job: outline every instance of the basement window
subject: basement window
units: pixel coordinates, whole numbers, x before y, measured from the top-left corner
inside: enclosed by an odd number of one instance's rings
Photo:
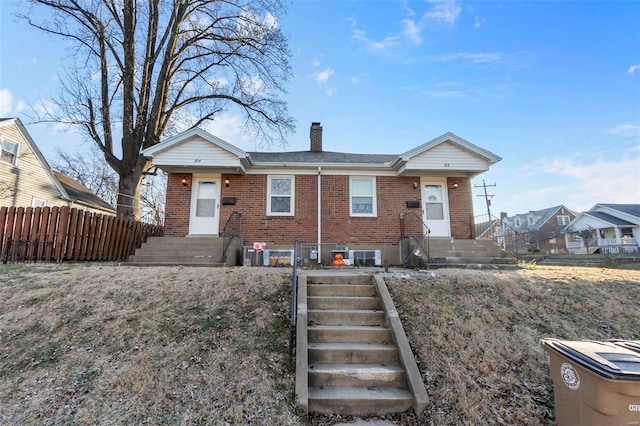
[[[277,176],[268,176],[267,183],[267,215],[274,216],[294,216],[294,207],[295,181],[294,176]]]

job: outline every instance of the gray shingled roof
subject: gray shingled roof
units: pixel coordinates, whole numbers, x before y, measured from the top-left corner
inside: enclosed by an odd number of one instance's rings
[[[110,205],[92,192],[86,187],[70,177],[60,172],[53,171],[53,173],[64,188],[67,193],[72,200],[72,201],[77,202],[89,207],[101,210],[115,213],[115,209]]]
[[[389,164],[398,157],[397,155],[379,154],[365,154],[345,153],[324,151],[320,152],[304,151],[298,151],[294,152],[247,152],[254,163],[295,163],[318,164],[347,164],[351,163],[379,165]]]
[[[634,224],[625,220],[611,215],[606,213],[600,212],[596,212],[588,211],[590,212],[585,212],[585,214],[602,220],[614,225],[621,226],[634,226]]]
[[[600,204],[600,205],[628,214],[638,217],[640,217],[640,204]]]
[[[568,212],[572,211],[563,205],[556,206],[536,211],[530,211],[527,213],[522,213],[507,217],[510,220],[514,220],[516,217],[525,218],[530,214],[541,217],[531,226],[525,221],[521,227],[532,228],[534,229],[539,227],[546,223],[559,209],[564,208]]]

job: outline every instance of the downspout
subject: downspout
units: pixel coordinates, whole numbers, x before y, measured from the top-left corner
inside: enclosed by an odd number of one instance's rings
[[[321,201],[322,203],[321,190],[321,168],[322,167],[318,166],[317,192],[317,256],[318,264],[322,264],[321,248],[322,240],[321,225],[322,219],[321,210],[322,206]]]

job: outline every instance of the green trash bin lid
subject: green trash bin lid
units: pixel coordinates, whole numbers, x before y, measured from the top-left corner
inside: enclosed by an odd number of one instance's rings
[[[593,372],[608,379],[619,380],[640,381],[640,341],[610,341],[606,342],[592,341],[563,341],[555,339],[542,339],[541,344],[562,355],[568,359]]]

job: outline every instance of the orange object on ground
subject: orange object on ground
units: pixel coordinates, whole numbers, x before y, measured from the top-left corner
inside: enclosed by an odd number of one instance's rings
[[[336,254],[334,257],[334,259],[332,265],[335,266],[345,266],[345,263],[343,259],[343,255],[341,254]]]

